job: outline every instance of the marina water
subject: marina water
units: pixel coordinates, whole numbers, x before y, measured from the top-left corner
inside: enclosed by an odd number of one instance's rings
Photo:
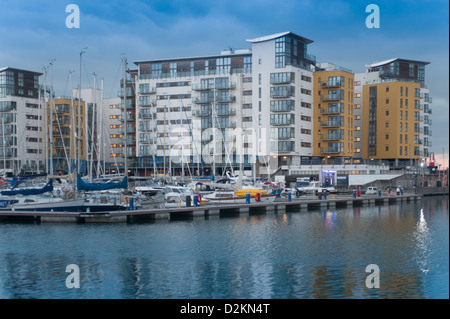
[[[188,299],[201,298],[209,299],[224,298],[274,299],[315,298],[449,298],[449,237],[448,196],[433,196],[414,202],[400,202],[396,204],[293,212],[282,212],[248,216],[197,218],[188,220],[114,224],[61,224],[0,222],[0,299],[30,298],[124,298]],[[379,288],[367,288],[365,279],[371,274],[365,271],[369,263],[379,266]],[[65,284],[70,273],[65,268],[72,264],[78,265],[80,287],[69,289]]]

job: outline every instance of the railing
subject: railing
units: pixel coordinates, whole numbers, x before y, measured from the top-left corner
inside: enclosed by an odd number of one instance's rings
[[[221,116],[225,116],[234,115],[236,114],[236,110],[233,108],[227,110],[226,109],[218,110],[216,110],[216,115]]]
[[[193,116],[201,117],[204,116],[211,116],[212,112],[209,108],[208,110],[194,110],[193,112]]]
[[[344,100],[344,95],[342,94],[334,94],[332,95],[328,94],[324,94],[326,95],[321,95],[321,100],[322,102],[329,101],[335,101]]]
[[[139,111],[139,118],[146,119],[155,119],[156,117],[156,112],[145,112],[141,111],[140,113]]]
[[[321,85],[322,88],[336,88],[343,87],[346,85],[342,82],[322,82]]]
[[[152,88],[140,88],[139,90],[139,94],[155,94],[156,92],[156,88],[154,87],[150,87]]]
[[[320,124],[321,127],[339,127],[344,126],[344,121],[333,121],[325,122],[321,121]]]
[[[200,84],[193,84],[192,86],[192,90],[197,91],[211,90],[214,89],[214,85],[212,84],[207,83],[204,83]]]
[[[294,95],[294,91],[292,90],[287,91],[283,90],[284,91],[279,90],[275,90],[270,92],[270,97],[273,98],[286,98],[293,97]]]
[[[152,74],[141,74],[139,77],[140,80],[147,79],[159,79],[179,77],[191,77],[207,75],[223,75],[234,74],[251,73],[253,69],[249,68],[234,68],[236,69],[222,70],[206,70],[190,72],[190,71],[186,72],[166,73],[161,73],[163,72]]]
[[[156,100],[139,100],[138,105],[141,107],[148,107],[155,106],[156,104]]]
[[[234,96],[216,96],[216,102],[234,102],[236,101],[236,97]]]
[[[343,152],[343,148],[333,147],[321,147],[320,150],[321,154],[336,154],[341,153]]]
[[[344,107],[342,106],[338,107],[336,107],[320,108],[320,114],[339,114],[344,113]]]
[[[198,104],[205,104],[214,102],[214,97],[208,96],[204,97],[196,97],[192,98],[192,102]]]
[[[321,141],[336,140],[343,140],[344,138],[344,134],[329,134],[325,135],[321,135],[320,139]]]
[[[224,89],[235,89],[236,87],[236,83],[232,82],[228,82],[230,83],[220,83],[218,84],[216,83],[215,89],[221,90]]]

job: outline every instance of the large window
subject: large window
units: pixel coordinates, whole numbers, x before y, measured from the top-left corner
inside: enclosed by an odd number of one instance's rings
[[[217,71],[218,74],[226,74],[230,73],[231,69],[231,58],[229,57],[223,57],[225,58],[220,58],[216,59],[216,63]]]

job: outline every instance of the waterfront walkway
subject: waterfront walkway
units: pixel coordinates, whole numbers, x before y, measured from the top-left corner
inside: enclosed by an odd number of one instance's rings
[[[326,199],[317,199],[317,197],[303,197],[295,198],[293,195],[290,201],[284,198],[278,198],[272,203],[234,204],[213,205],[209,204],[196,207],[188,207],[165,209],[137,210],[117,211],[101,213],[95,213],[77,212],[73,213],[67,212],[52,212],[16,211],[0,212],[0,221],[10,221],[12,220],[50,222],[62,223],[66,222],[73,223],[105,223],[126,222],[156,220],[174,220],[196,218],[207,218],[210,216],[238,216],[247,214],[259,214],[283,212],[304,211],[315,209],[333,209],[339,207],[356,207],[366,205],[382,205],[406,201],[416,201],[421,200],[422,194],[405,194],[401,195],[364,195],[355,198],[351,196],[328,195]]]

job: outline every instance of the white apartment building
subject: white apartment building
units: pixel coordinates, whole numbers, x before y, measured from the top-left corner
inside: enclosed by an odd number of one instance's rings
[[[253,124],[258,136],[258,154],[262,163],[266,165],[266,169],[260,171],[261,174],[274,173],[279,169],[285,169],[289,166],[300,166],[303,158],[308,162],[313,155],[313,72],[315,68],[315,57],[307,53],[307,45],[313,41],[289,32],[285,32],[277,34],[248,40],[252,45],[252,53],[253,65],[252,69],[253,85]]]
[[[39,99],[39,78],[43,73],[22,70],[8,67],[0,68],[0,174],[7,175],[22,173],[43,173],[45,169],[45,141],[43,138],[43,117],[44,117],[42,104]]]
[[[313,85],[312,80],[315,58],[307,53],[307,45],[312,41],[289,32],[247,40],[252,45],[251,49],[225,50],[219,55],[143,61],[134,62],[138,67],[136,76],[130,81],[135,84],[127,88],[127,96],[135,96],[136,106],[135,111],[136,121],[128,123],[130,129],[136,129],[136,150],[137,166],[146,172],[161,173],[171,171],[172,175],[182,174],[219,175],[227,171],[240,169],[251,170],[258,174],[274,173],[284,165],[300,165],[302,157],[309,158],[313,155],[312,147]],[[129,109],[129,116],[134,112]]]

